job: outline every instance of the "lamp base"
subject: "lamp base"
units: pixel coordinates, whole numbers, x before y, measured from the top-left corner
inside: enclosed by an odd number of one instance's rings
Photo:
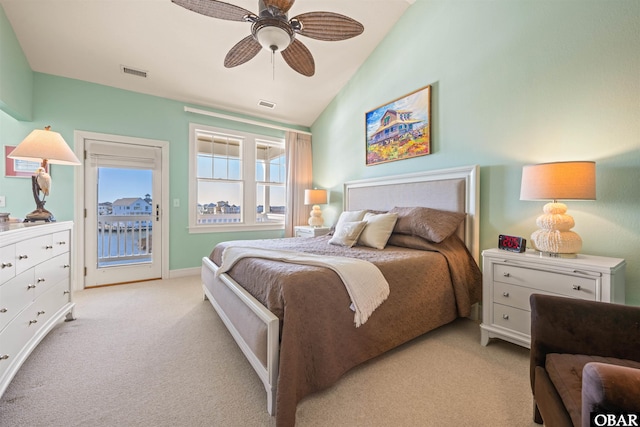
[[[56,221],[52,213],[45,209],[36,209],[30,213],[26,215],[26,216],[23,222],[35,222],[39,221],[50,222],[54,222]]]
[[[324,220],[322,216],[322,212],[319,206],[318,205],[314,205],[310,213],[310,217],[308,221],[309,225],[315,228],[322,227],[324,223]]]

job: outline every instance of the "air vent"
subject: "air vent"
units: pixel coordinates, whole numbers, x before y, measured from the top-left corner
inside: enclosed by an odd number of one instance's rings
[[[147,78],[147,71],[144,71],[125,66],[121,66],[121,69],[123,73],[133,75],[138,77]]]
[[[275,108],[276,104],[272,102],[263,100],[259,100],[259,101],[258,105],[266,108],[273,109]]]

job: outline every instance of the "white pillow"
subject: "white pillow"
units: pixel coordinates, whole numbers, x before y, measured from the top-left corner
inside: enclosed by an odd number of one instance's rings
[[[389,238],[393,230],[398,217],[397,213],[388,213],[380,214],[366,213],[364,216],[364,220],[368,223],[358,239],[358,244],[371,247],[378,249],[384,249]]]
[[[357,211],[346,211],[342,212],[336,224],[335,228],[337,231],[341,224],[341,223],[348,222],[355,222],[362,221],[364,217],[367,212],[366,210],[361,210]]]
[[[358,238],[367,225],[366,221],[356,221],[354,222],[342,222],[338,228],[337,226],[332,238],[331,238],[328,243],[339,246],[352,247],[358,240]]]

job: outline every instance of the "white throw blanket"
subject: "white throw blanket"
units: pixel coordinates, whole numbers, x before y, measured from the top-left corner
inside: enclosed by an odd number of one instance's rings
[[[222,264],[216,272],[216,276],[227,271],[240,259],[250,257],[268,259],[292,263],[325,267],[333,270],[340,276],[350,297],[355,313],[354,321],[357,328],[365,322],[373,312],[389,296],[389,286],[386,280],[378,268],[370,262],[354,258],[325,256],[291,251],[275,250],[267,250],[255,247],[235,246],[228,246],[222,254]]]

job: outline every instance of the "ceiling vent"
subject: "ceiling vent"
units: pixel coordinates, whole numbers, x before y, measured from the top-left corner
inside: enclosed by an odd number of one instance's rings
[[[274,109],[276,105],[275,103],[268,101],[263,100],[259,100],[258,105],[269,109]]]
[[[121,66],[121,69],[123,73],[133,75],[138,77],[147,78],[147,71],[144,71],[125,66]]]

